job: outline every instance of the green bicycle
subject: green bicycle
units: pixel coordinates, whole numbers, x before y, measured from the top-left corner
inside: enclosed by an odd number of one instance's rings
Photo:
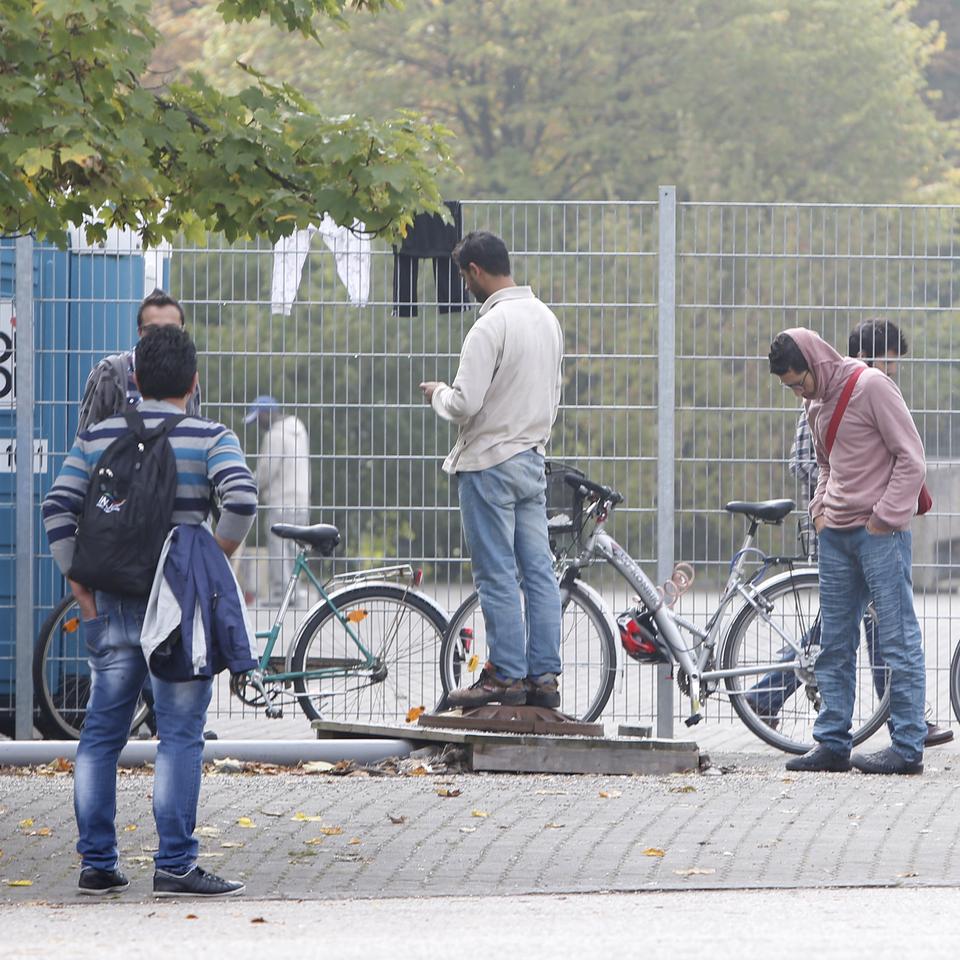
[[[244,704],[262,710],[268,719],[282,716],[284,703],[295,702],[308,718],[364,722],[402,722],[411,708],[436,704],[442,697],[437,662],[448,619],[444,610],[419,589],[423,572],[405,564],[338,574],[321,582],[309,567],[309,551],[330,558],[341,539],[336,527],[325,524],[302,526],[278,524],[271,528],[277,536],[295,541],[300,548],[270,629],[255,633],[263,645],[257,669],[231,678],[230,689]],[[42,626],[35,651],[34,672],[37,728],[47,737],[77,739],[82,728],[90,686],[81,619],[74,598],[65,597]],[[278,650],[284,620],[301,577],[314,585],[321,599],[307,611],[286,650]],[[134,715],[133,730],[152,719],[148,703],[142,699]]]

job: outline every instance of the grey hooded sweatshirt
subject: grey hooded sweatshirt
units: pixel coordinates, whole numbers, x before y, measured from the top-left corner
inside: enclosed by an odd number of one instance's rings
[[[819,480],[809,508],[812,519],[823,516],[827,527],[843,529],[864,526],[874,515],[880,523],[894,529],[907,529],[916,510],[919,492],[925,477],[925,454],[919,434],[896,383],[877,369],[867,368],[859,378],[844,412],[829,459],[826,450],[826,438],[831,420],[849,375],[863,363],[858,359],[843,357],[814,332],[801,327],[784,330],[799,346],[816,381],[815,398],[804,401],[819,464]]]

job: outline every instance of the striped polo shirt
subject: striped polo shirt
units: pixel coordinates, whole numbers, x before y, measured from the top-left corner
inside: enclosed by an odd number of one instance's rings
[[[215,532],[225,540],[242,541],[253,524],[257,506],[257,488],[235,434],[222,424],[200,417],[187,416],[172,429],[168,437],[177,462],[177,487],[172,524],[200,524],[209,513],[211,489],[217,492],[222,513]],[[53,556],[65,576],[72,564],[77,526],[91,477],[102,454],[113,441],[129,429],[123,416],[114,416],[92,426],[79,434],[58,476],[43,501],[42,516]],[[148,430],[156,427],[168,417],[184,414],[181,409],[166,401],[142,400],[138,407]]]

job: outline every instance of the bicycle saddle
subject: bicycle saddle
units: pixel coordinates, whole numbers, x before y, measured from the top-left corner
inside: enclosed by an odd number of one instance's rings
[[[725,511],[735,514],[743,514],[753,519],[777,524],[795,508],[795,502],[787,499],[772,500],[755,502],[733,501],[725,505]]]
[[[330,556],[340,541],[340,534],[338,528],[329,524],[318,524],[306,526],[279,523],[271,526],[271,532],[283,539],[290,539],[311,547],[324,556]]]

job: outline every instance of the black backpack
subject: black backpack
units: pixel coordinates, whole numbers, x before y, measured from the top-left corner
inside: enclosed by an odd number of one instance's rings
[[[138,410],[129,409],[122,412],[130,430],[112,442],[102,454],[93,472],[78,523],[74,557],[68,577],[92,589],[136,597],[149,595],[164,542],[170,530],[177,486],[177,463],[168,435],[184,416],[169,416],[158,426],[148,431]]]

